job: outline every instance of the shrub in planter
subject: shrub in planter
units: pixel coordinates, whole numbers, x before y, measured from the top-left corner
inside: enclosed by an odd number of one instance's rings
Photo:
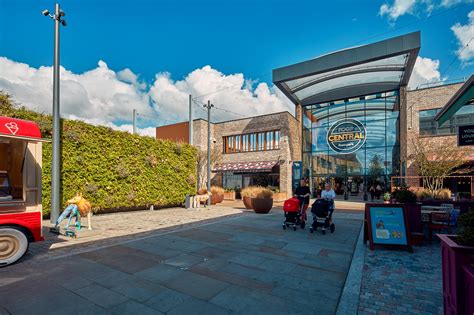
[[[211,186],[211,204],[214,204],[222,202],[224,198],[224,190],[222,187],[216,186]],[[215,203],[212,202],[214,201]]]
[[[417,199],[417,196],[412,191],[407,188],[409,187],[400,187],[395,190],[392,194],[393,197],[400,203],[415,203]]]
[[[255,194],[255,197],[251,199],[252,206],[255,212],[258,213],[267,213],[272,209],[273,203],[273,192],[269,189],[267,189],[263,188]]]
[[[468,314],[468,310],[474,309],[474,301],[468,297],[469,291],[465,288],[474,288],[474,277],[464,271],[468,269],[474,264],[474,209],[461,215],[458,220],[459,230],[459,235],[437,235],[441,240],[442,268],[443,284],[443,293],[445,314]]]
[[[449,189],[441,189],[439,190],[434,192],[434,197],[435,199],[446,200],[450,200],[451,198],[451,190]]]
[[[236,198],[235,190],[232,188],[225,188],[224,195],[224,200],[235,200]]]
[[[254,197],[255,187],[253,186],[243,188],[240,192],[241,197],[242,195],[242,202],[243,202],[246,209],[252,209],[252,197]]]
[[[262,190],[262,187],[256,186],[248,186],[250,187],[243,188],[241,191],[242,200],[246,209],[253,209],[251,201],[251,198],[254,198],[258,193],[258,192]]]

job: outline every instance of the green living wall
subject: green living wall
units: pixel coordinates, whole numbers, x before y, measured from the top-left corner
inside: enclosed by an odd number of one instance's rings
[[[95,212],[107,209],[144,207],[152,204],[159,207],[175,206],[183,203],[185,195],[196,192],[196,149],[190,145],[158,140],[113,130],[107,127],[95,126],[80,121],[62,120],[62,205],[77,192],[81,192],[91,203]],[[11,100],[7,95],[0,93],[0,115],[34,121],[39,124],[43,137],[51,139],[51,116],[40,114],[12,104]],[[50,209],[51,177],[51,143],[43,143],[43,211],[46,216]]]

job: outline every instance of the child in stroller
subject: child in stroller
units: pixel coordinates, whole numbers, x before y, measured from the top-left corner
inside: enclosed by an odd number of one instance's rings
[[[324,189],[321,194],[321,198],[316,200],[313,204],[311,211],[313,215],[313,222],[309,232],[313,233],[318,227],[322,227],[322,233],[325,234],[327,228],[329,228],[332,234],[335,230],[335,226],[332,220],[332,214],[334,210],[334,203],[335,193],[330,184],[326,182]]]
[[[305,204],[303,200],[302,204],[298,198],[294,197],[289,199],[284,202],[283,209],[285,217],[285,221],[283,223],[283,229],[286,229],[288,227],[292,227],[295,232],[298,225],[304,230],[306,222],[306,209],[308,208],[308,204]]]

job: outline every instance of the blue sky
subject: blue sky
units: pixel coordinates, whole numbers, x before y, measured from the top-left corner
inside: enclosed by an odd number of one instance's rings
[[[267,83],[271,94],[271,69],[308,59],[331,51],[375,41],[413,31],[420,30],[422,35],[422,46],[420,56],[439,62],[437,70],[442,76],[450,79],[468,76],[473,73],[471,46],[463,52],[468,58],[462,61],[456,52],[462,44],[452,29],[453,25],[470,26],[468,15],[474,8],[474,4],[469,1],[452,0],[328,1],[281,1],[245,0],[237,1],[207,0],[198,1],[106,0],[65,0],[61,2],[69,26],[62,29],[61,63],[70,72],[78,75],[98,68],[98,61],[103,60],[111,74],[128,68],[145,87],[138,89],[138,96],[149,91],[156,82],[155,74],[167,72],[171,84],[184,79],[190,73],[207,65],[222,75],[243,74],[244,82],[252,83],[251,93],[257,86],[256,81]],[[53,10],[55,1],[41,0],[0,0],[0,56],[16,63],[23,63],[34,69],[52,64],[52,48],[53,22],[40,14],[43,9]],[[121,117],[115,117],[112,121],[122,121]]]

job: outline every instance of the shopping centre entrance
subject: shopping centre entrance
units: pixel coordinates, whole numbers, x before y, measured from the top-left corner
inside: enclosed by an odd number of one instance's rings
[[[273,70],[273,82],[296,106],[296,116],[302,123],[302,155],[303,173],[309,180],[316,195],[321,190],[326,182],[331,182],[338,198],[354,200],[366,200],[382,198],[384,192],[389,190],[390,177],[401,175],[400,154],[400,111],[405,101],[405,88],[408,83],[420,46],[420,33],[416,32],[367,45],[334,52],[311,60]]]

